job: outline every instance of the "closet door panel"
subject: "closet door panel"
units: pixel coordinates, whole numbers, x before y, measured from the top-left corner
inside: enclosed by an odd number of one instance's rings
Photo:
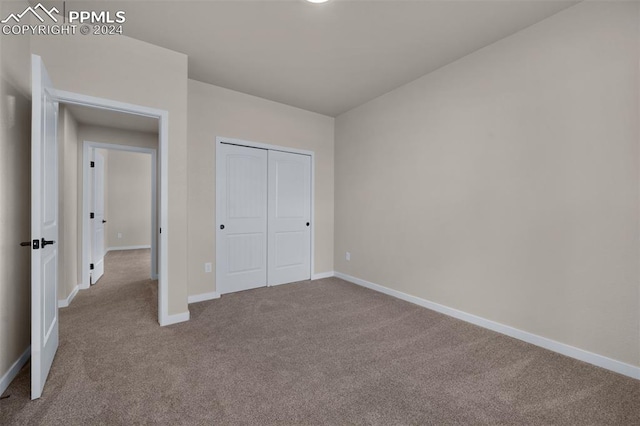
[[[277,285],[310,279],[311,247],[310,229],[311,205],[311,157],[307,155],[296,154],[277,151],[269,151],[268,179],[269,183],[268,198],[268,285]]]
[[[217,150],[216,169],[216,274],[217,288],[220,294],[228,293],[266,286],[267,280],[267,162],[268,156],[266,150],[225,144],[221,144]]]

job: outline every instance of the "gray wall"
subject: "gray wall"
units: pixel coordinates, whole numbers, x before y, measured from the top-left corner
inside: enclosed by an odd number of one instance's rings
[[[337,271],[637,366],[640,362],[638,184],[638,3],[583,2],[336,118],[336,200],[335,267]],[[344,260],[346,251],[351,252],[351,262]]]

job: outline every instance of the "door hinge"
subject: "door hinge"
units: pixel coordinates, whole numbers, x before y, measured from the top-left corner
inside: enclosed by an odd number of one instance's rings
[[[90,167],[93,168],[95,167],[95,162],[93,161],[90,162]]]
[[[162,231],[162,228],[159,228],[159,232],[161,235]]]
[[[39,249],[40,247],[40,240],[36,239],[35,238],[32,242],[32,248],[35,249]]]
[[[92,211],[90,214],[90,219],[94,219],[95,215]]]
[[[92,263],[90,263],[90,270],[94,270],[94,264]]]

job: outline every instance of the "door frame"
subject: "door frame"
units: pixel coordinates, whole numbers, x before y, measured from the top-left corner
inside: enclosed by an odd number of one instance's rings
[[[83,141],[82,148],[82,179],[83,183],[82,190],[83,195],[82,210],[82,228],[81,232],[82,238],[82,276],[81,289],[88,289],[90,286],[90,263],[92,247],[90,240],[91,227],[89,215],[91,210],[90,203],[90,193],[91,169],[90,164],[92,152],[96,149],[118,150],[120,151],[146,154],[150,154],[151,158],[151,268],[150,277],[155,280],[158,279],[158,269],[157,224],[157,150],[152,148],[87,141]]]
[[[169,120],[169,115],[168,111],[81,94],[59,90],[56,90],[55,97],[58,102],[95,108],[143,116],[158,119],[159,148],[160,190],[160,207],[158,211],[159,219],[159,226],[153,234],[159,233],[159,240],[158,249],[159,253],[158,278],[158,322],[162,326],[171,324],[168,307],[168,249],[169,245],[168,208],[168,142],[169,134],[168,130]],[[86,276],[83,271],[82,278]],[[82,264],[83,268],[88,265]]]
[[[218,156],[219,148],[221,144],[237,145],[246,147],[285,152],[295,154],[307,155],[311,157],[311,186],[310,235],[310,278],[312,281],[314,276],[315,256],[315,165],[315,155],[314,151],[305,150],[275,145],[232,138],[217,136],[215,140],[215,151],[216,159],[214,159],[214,165]],[[216,208],[214,220],[214,227],[216,236],[214,243],[217,238],[218,229],[216,222],[219,212],[218,211],[220,204],[216,202]],[[218,269],[216,267],[216,291],[218,291],[218,278],[217,273]],[[215,247],[216,251],[216,260],[217,258],[217,247]],[[217,169],[215,175],[217,182]],[[267,281],[267,288],[269,286]]]
[[[81,219],[77,225],[80,225],[81,231],[88,230],[90,235],[90,241],[88,245],[80,244],[81,247],[90,252],[89,261],[93,268],[89,267],[90,273],[90,279],[89,284],[97,283],[104,274],[104,259],[106,255],[106,239],[105,230],[106,228],[104,220],[105,216],[106,184],[105,180],[106,176],[105,164],[106,156],[94,149],[89,149],[90,161],[90,167],[94,171],[89,173],[89,180],[84,180],[84,168],[85,162],[82,163],[82,174],[83,178],[82,182],[83,194],[82,201],[88,194],[90,199],[88,212],[94,212],[95,221],[91,219],[88,227],[84,229],[82,221],[85,217],[86,212],[82,209]],[[102,200],[102,218],[103,222],[99,224],[96,205],[98,204],[97,191],[97,185],[99,158],[101,158]],[[102,226],[102,247],[100,251],[102,252],[102,259],[96,259],[96,228]],[[84,280],[81,278],[80,288],[85,289]],[[96,278],[95,273],[101,269],[101,276]],[[82,265],[84,265],[84,253],[82,253]],[[102,266],[98,269],[98,263]],[[90,213],[89,219],[93,218]],[[83,159],[85,154],[82,154]]]

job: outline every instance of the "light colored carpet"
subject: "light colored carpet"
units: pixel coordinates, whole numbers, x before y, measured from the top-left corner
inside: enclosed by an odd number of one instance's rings
[[[106,259],[106,274],[96,286],[81,293],[60,315],[60,347],[41,400],[29,401],[29,370],[27,365],[6,392],[9,398],[0,400],[0,425],[260,424],[368,424],[389,425],[412,424],[511,424],[640,425],[640,382],[630,379],[333,278],[225,295],[221,299],[190,305],[192,321],[164,328],[158,327],[156,282],[148,280],[149,251],[111,252]]]

